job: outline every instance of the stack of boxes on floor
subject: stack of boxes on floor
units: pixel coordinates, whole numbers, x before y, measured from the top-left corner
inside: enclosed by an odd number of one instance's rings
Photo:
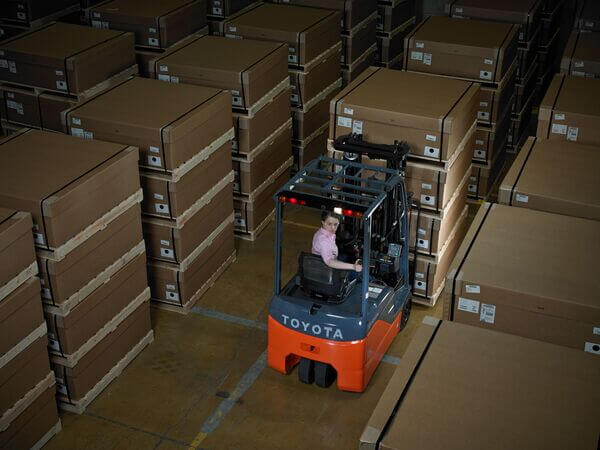
[[[600,78],[600,32],[583,32],[579,30],[575,30],[571,34],[569,38],[562,57],[560,67],[560,72],[569,75],[591,78]]]
[[[207,19],[209,30],[211,35],[222,35],[223,21],[228,19],[236,14],[253,8],[258,1],[259,0],[208,0],[208,14]]]
[[[231,140],[233,136],[231,109],[231,96],[228,92],[213,88],[169,83],[142,78],[133,78],[69,111],[66,118],[70,133],[75,136],[137,146],[140,150],[140,176],[144,199],[142,205],[144,236],[148,257],[148,270],[152,299],[159,305],[186,312],[235,258],[233,239],[232,181],[234,177],[231,167]]]
[[[36,278],[37,266],[32,233],[32,222],[30,214],[0,207],[0,334],[2,338],[0,345],[0,439],[3,448],[40,448],[61,429],[55,401],[55,379],[50,367],[47,349],[47,336],[40,294],[40,281]]]
[[[339,64],[342,47],[340,33],[341,14],[337,11],[306,7],[272,4],[260,4],[251,10],[233,17],[223,22],[223,32],[228,38],[258,39],[284,43],[288,45],[288,70],[292,89],[291,96],[293,127],[293,142],[294,166],[296,170],[311,159],[325,152],[329,101],[340,89],[342,83]]]
[[[403,63],[404,37],[415,27],[416,13],[416,9],[415,0],[377,0],[378,15],[377,26],[377,54],[376,65],[389,68],[398,69],[402,68]]]
[[[153,338],[149,310],[149,291],[145,269],[145,256],[139,206],[142,196],[138,176],[136,148],[96,141],[85,141],[61,134],[28,129],[24,129],[1,142],[0,205],[29,212],[33,220],[33,230],[44,310],[48,328],[48,344],[52,368],[56,376],[59,404],[62,409],[82,413],[89,404]]]
[[[334,140],[350,133],[359,133],[367,143],[392,144],[396,141],[406,141],[411,149],[406,171],[407,191],[412,192],[413,203],[410,228],[410,242],[412,270],[413,300],[428,305],[434,305],[443,287],[446,271],[467,228],[467,184],[470,173],[479,97],[479,83],[380,68],[369,68],[332,100],[330,114],[330,149],[336,158],[340,156],[333,148]],[[364,158],[365,163],[378,163]]]
[[[0,87],[3,127],[14,130],[22,126],[33,127],[51,131],[65,132],[61,119],[61,112],[102,92],[121,80],[138,72],[135,60],[133,34],[119,31],[93,29],[89,27],[62,23],[54,23],[0,43]]]
[[[248,39],[231,39],[215,36],[204,36],[175,51],[168,52],[153,62],[152,72],[159,80],[216,87],[231,90],[235,136],[232,142],[233,167],[235,174],[234,189],[235,229],[238,236],[253,240],[269,221],[273,207],[272,197],[274,190],[287,180],[292,162],[291,142],[292,136],[292,121],[290,111],[290,85],[287,66],[288,52],[286,44]]]

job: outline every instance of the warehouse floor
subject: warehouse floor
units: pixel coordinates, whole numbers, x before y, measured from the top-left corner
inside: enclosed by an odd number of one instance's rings
[[[200,300],[193,312],[186,316],[153,308],[152,317],[155,339],[132,363],[80,416],[68,413],[62,414],[63,430],[44,447],[50,449],[81,448],[93,449],[120,448],[180,448],[233,449],[355,448],[364,426],[422,318],[426,315],[441,317],[441,301],[433,309],[415,304],[408,327],[397,336],[365,392],[361,394],[342,392],[334,385],[327,389],[299,383],[296,371],[285,377],[266,366],[266,320],[272,288],[274,227],[272,222],[254,243],[236,239],[237,259]],[[309,249],[312,236],[319,224],[315,214],[315,219],[287,215],[284,230],[284,281],[291,276],[297,251]]]

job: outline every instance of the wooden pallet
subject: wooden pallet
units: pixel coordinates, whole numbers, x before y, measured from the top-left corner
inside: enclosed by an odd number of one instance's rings
[[[46,433],[31,447],[31,450],[39,450],[53,437],[61,431],[62,427],[60,418],[57,423]]]
[[[33,261],[28,267],[23,270],[16,276],[4,285],[0,287],[0,301],[1,301],[30,278],[38,273],[37,261]]]
[[[255,241],[263,230],[267,227],[270,222],[274,217],[274,209],[258,226],[255,230],[249,231],[243,231],[235,229],[234,232],[236,238],[242,239],[248,241]]]
[[[289,88],[290,84],[290,80],[289,76],[279,83],[266,94],[248,108],[244,108],[233,105],[232,109],[234,113],[244,114],[249,118],[253,118],[263,107],[269,103],[278,95],[282,92]]]
[[[0,369],[7,365],[9,362],[22,352],[30,345],[35,341],[41,337],[45,336],[47,333],[47,326],[45,320],[35,329],[28,335],[4,354],[0,358]]]
[[[0,433],[8,429],[11,423],[21,414],[46,390],[55,384],[55,379],[54,372],[50,371],[44,379],[40,381],[8,410],[0,417]]]

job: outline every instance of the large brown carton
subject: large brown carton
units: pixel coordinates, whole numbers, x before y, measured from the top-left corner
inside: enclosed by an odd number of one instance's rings
[[[473,161],[479,163],[486,164],[496,159],[495,158],[502,150],[507,141],[509,127],[511,123],[511,116],[510,109],[505,112],[503,119],[499,121],[494,129],[484,125],[478,125],[475,131],[475,141],[473,157]]]
[[[377,27],[377,31],[386,33],[390,33],[410,20],[414,23],[415,9],[415,4],[414,0],[392,0],[394,1],[383,3],[378,3],[377,7],[378,11]]]
[[[188,262],[185,267],[160,261],[148,260],[148,267],[152,300],[187,309],[191,308],[194,304],[213,283],[216,279],[235,258],[235,248],[233,234],[233,213],[228,218],[218,226],[200,246],[193,259]]]
[[[596,220],[600,220],[600,203],[597,195],[600,190],[600,178],[597,171],[600,166],[600,148],[572,143],[567,144],[529,137],[500,185],[498,199],[500,203],[543,211]]]
[[[37,272],[33,242],[31,217],[28,213],[18,212],[0,207],[0,301],[8,295],[29,277]],[[22,279],[17,279],[20,274]],[[28,270],[32,273],[26,273]]]
[[[229,139],[221,139],[218,144],[207,148],[199,153],[199,162],[183,175],[179,176],[143,170],[140,173],[141,184],[144,192],[144,199],[142,203],[142,211],[149,215],[177,220],[181,217],[191,215],[200,199],[204,195],[231,172],[232,168],[231,153],[231,145]]]
[[[539,112],[537,132],[537,137],[543,139],[577,142],[583,144],[600,145],[600,101],[600,80],[560,74],[556,74],[553,79],[539,108]]]
[[[107,334],[119,324],[122,318],[139,306],[142,302],[149,299],[148,285],[146,271],[146,255],[141,253],[123,267],[66,314],[61,314],[52,310],[52,308],[47,308],[45,314],[48,330],[48,344],[51,354],[74,359],[79,359]]]
[[[565,48],[561,61],[560,68],[561,73],[577,76],[585,77],[600,78],[600,33],[590,33],[578,31],[573,31],[570,36]]]
[[[0,19],[28,26],[33,22],[38,21],[47,17],[68,9],[80,3],[76,0],[55,0],[51,2],[44,0],[11,0],[2,2],[0,6]]]
[[[518,29],[517,25],[477,20],[466,20],[440,16],[431,16],[419,24],[405,40],[404,56],[405,60],[405,69],[414,71],[460,77],[491,83],[499,83],[511,67],[516,57]]]
[[[250,5],[257,0],[209,0],[208,9],[208,15],[222,18],[230,16]]]
[[[198,210],[182,224],[178,224],[174,221],[146,216],[142,218],[144,236],[148,257],[153,259],[182,264],[189,258],[193,258],[195,249],[213,232],[215,228],[229,217],[233,210],[233,172],[229,176],[220,181],[201,198],[198,205]]]
[[[0,154],[3,162],[0,168],[0,204],[5,206],[30,212],[33,218],[34,240],[39,248],[56,249],[66,244],[75,245],[103,225],[99,222],[108,214],[112,214],[118,205],[129,202],[140,191],[137,163],[137,148],[104,142],[83,140],[60,134],[33,130],[28,130],[0,141]]]
[[[370,16],[350,30],[341,34],[342,44],[341,63],[343,64],[350,65],[369,49],[376,40],[376,22],[377,16],[375,11]]]
[[[102,230],[95,233],[61,259],[56,259],[53,252],[43,251],[38,251],[38,264],[40,271],[39,276],[42,281],[42,297],[45,302],[54,306],[62,306],[68,310],[81,301],[121,267],[144,250],[139,204],[135,204],[106,225]]]
[[[456,18],[461,18],[480,19],[510,23],[519,24],[519,29],[518,40],[524,42],[529,41],[534,34],[538,31],[540,25],[543,7],[543,0],[538,0],[455,0],[446,5],[446,9],[450,16]]]
[[[268,101],[267,95],[275,95],[284,89],[288,75],[287,56],[287,48],[285,44],[247,39],[237,40],[214,36],[203,36],[180,49],[172,52],[163,57],[157,58],[154,62],[156,79],[166,81],[193,84],[231,90],[232,94],[232,107],[248,110]]]
[[[272,4],[263,4],[236,17],[225,20],[223,24],[225,37],[257,39],[288,43],[288,64],[295,66],[304,66],[340,41],[340,33],[338,25],[342,16],[339,12],[314,8]]]
[[[370,68],[361,74],[331,101],[330,110],[330,140],[351,133],[362,133],[365,141],[386,144],[393,144],[395,140],[406,141],[410,147],[412,155],[435,161],[448,161],[459,147],[464,138],[475,122],[479,96],[479,85],[476,83],[380,68]]]
[[[232,128],[230,93],[214,88],[168,83],[136,77],[79,106],[68,113],[65,119],[71,135],[134,145],[140,148],[140,166],[152,169],[173,172],[189,160],[201,150]]]
[[[449,270],[444,291],[444,317],[451,320],[576,348],[600,354],[600,338],[596,331],[600,320],[600,281],[597,276],[595,258],[600,248],[598,237],[599,223],[595,221],[497,204],[484,203],[477,214]]]
[[[442,448],[450,450],[473,450],[536,449],[559,450],[566,449],[595,450],[597,446],[600,391],[596,380],[600,377],[600,365],[597,358],[574,350],[516,336],[484,330],[431,317],[425,317],[408,347],[367,423],[360,439],[360,450],[397,450],[409,448],[431,450]],[[415,422],[428,423],[428,427],[414,427]]]
[[[335,10],[342,13],[341,20],[341,28],[344,30],[350,30],[372,14],[375,10],[375,3],[368,0],[277,0],[276,3],[288,4],[293,5]]]
[[[141,0],[114,0],[102,4],[92,9],[90,13],[92,27],[104,29],[114,29],[134,32],[137,45],[159,48],[165,48],[180,40],[190,34],[207,25],[206,17],[207,5],[207,0],[163,0],[156,2]]]
[[[496,193],[497,189],[496,182],[506,163],[506,149],[502,149],[501,152],[496,155],[493,160],[487,163],[473,162],[469,179],[468,188],[468,197],[474,199],[486,199],[491,195]]]
[[[488,124],[493,127],[497,125],[508,112],[511,108],[514,97],[516,78],[516,64],[514,64],[502,80],[497,87],[486,86],[482,86],[480,90],[480,96],[479,107],[477,113],[478,122]]]
[[[1,57],[0,62],[0,80],[48,89],[61,92],[78,94],[135,64],[133,34],[109,30],[100,30],[82,26],[58,22],[17,36],[0,44]]]

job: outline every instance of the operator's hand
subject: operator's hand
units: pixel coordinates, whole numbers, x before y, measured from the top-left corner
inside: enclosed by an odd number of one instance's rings
[[[361,260],[359,259],[355,262],[354,266],[354,270],[357,272],[362,272],[363,268],[362,267]]]

